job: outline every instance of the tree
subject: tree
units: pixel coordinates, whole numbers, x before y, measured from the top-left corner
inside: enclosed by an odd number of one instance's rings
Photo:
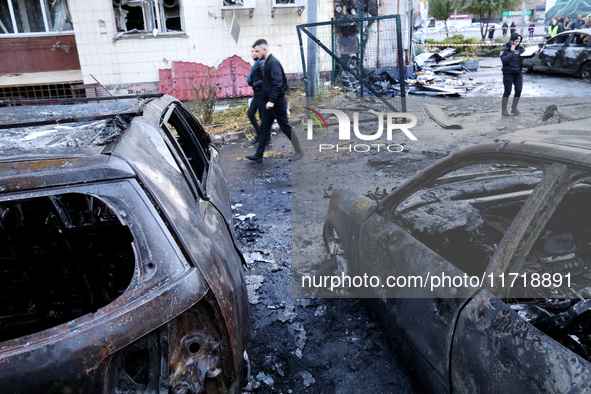
[[[480,16],[480,26],[481,36],[484,41],[488,29],[489,23],[493,15],[495,15],[504,11],[508,11],[516,9],[522,1],[519,0],[461,0],[460,8],[466,9],[469,12]]]
[[[443,21],[445,26],[446,32],[446,36],[449,37],[449,33],[447,23],[447,21],[452,13],[454,13],[455,5],[456,1],[448,0],[430,0],[428,4],[429,4],[429,12],[435,19]]]

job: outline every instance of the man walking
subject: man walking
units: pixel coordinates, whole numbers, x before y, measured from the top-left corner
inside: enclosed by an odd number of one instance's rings
[[[288,137],[292,143],[295,151],[290,160],[298,160],[303,157],[303,153],[296,135],[293,131],[287,113],[287,102],[285,95],[287,88],[287,82],[284,71],[280,62],[272,55],[267,42],[265,39],[259,39],[254,43],[253,47],[259,59],[265,59],[262,88],[262,102],[266,102],[262,115],[262,123],[260,127],[260,134],[259,141],[256,153],[250,156],[246,156],[247,159],[258,163],[262,162],[267,141],[270,137],[271,129],[274,119],[276,119],[282,132]]]
[[[263,111],[260,106],[263,105],[261,97],[264,66],[265,61],[263,59],[259,59],[253,47],[251,49],[251,55],[255,62],[247,79],[248,84],[252,87],[254,93],[247,112],[247,115],[255,131],[255,139],[253,143],[257,143],[259,139],[259,125],[256,118],[256,113],[259,112],[259,117],[262,123],[262,115]]]

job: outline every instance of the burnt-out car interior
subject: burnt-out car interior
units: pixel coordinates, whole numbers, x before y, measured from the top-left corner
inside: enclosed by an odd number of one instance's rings
[[[130,284],[135,270],[135,256],[130,231],[118,218],[110,207],[98,198],[81,194],[72,193],[51,196],[0,202],[0,262],[2,269],[0,289],[0,342],[47,329],[89,313],[95,312],[120,296]]]
[[[331,258],[325,262],[326,270],[339,275],[378,277],[377,285],[342,288],[342,295],[364,298],[409,368],[431,392],[589,392],[591,388],[591,275],[588,270],[591,262],[591,165],[588,147],[560,133],[559,142],[522,140],[478,145],[453,154],[421,171],[381,198],[371,199],[352,191],[336,190],[331,197],[323,234]]]
[[[248,372],[245,350],[250,332],[248,305],[243,269],[244,260],[235,242],[228,190],[217,150],[200,124],[182,103],[170,96],[150,95],[146,97],[107,98],[96,103],[54,102],[33,106],[15,102],[13,107],[0,107],[0,366],[0,386],[3,392],[52,392],[116,393],[157,392],[240,392]]]
[[[453,171],[414,193],[392,211],[391,219],[422,243],[469,275],[481,276],[485,272],[492,257],[523,205],[543,176],[542,168],[505,163],[469,166]],[[586,180],[574,183],[566,193],[536,239],[518,275],[505,277],[512,284],[511,291],[503,300],[522,318],[586,360],[591,360],[591,251],[591,182]],[[522,273],[536,280],[523,281]]]
[[[591,82],[591,29],[581,29],[562,33],[553,38],[547,40],[545,44],[539,44],[538,53],[534,53],[533,48],[528,48],[524,54],[522,65],[529,71],[536,71],[551,72],[575,75],[580,75],[587,83]]]

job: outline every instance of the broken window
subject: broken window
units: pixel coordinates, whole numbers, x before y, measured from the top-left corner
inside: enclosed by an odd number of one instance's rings
[[[183,31],[181,19],[181,15],[180,0],[113,0],[113,5],[116,23],[118,31],[124,33],[151,33],[156,30],[159,32],[178,32]]]
[[[166,133],[169,138],[175,138],[181,149],[180,156],[184,156],[187,162],[198,180],[204,184],[207,176],[208,162],[209,157],[208,144],[209,140],[205,132],[191,114],[181,106],[175,106],[168,118],[164,119],[163,129],[168,132]]]
[[[588,268],[591,264],[591,206],[589,202],[591,198],[591,182],[587,180],[573,185],[559,204],[534,243],[520,273],[519,278],[512,287],[511,297],[508,302],[521,317],[580,356],[591,361],[591,278]],[[539,285],[535,280],[523,285],[522,274],[532,278],[539,278]]]
[[[524,202],[541,179],[543,173],[535,168],[500,163],[492,165],[474,165],[459,169],[439,178],[430,185],[420,189],[397,206],[392,217],[393,221],[410,233],[418,240],[464,272],[470,275],[480,275],[484,271],[501,240]]]
[[[73,32],[71,20],[66,0],[4,0],[0,2],[0,34],[48,33],[63,32]]]
[[[0,342],[50,328],[98,310],[110,303],[122,294],[130,284],[135,270],[135,257],[131,232],[119,219],[111,208],[99,198],[83,194],[69,193],[58,195],[0,202]]]

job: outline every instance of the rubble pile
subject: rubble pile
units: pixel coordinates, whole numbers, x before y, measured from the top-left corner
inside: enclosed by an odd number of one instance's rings
[[[456,50],[453,48],[448,48],[439,52],[423,53],[415,57],[415,66],[419,71],[415,73],[417,79],[408,81],[410,84],[409,94],[446,96],[449,97],[458,97],[462,94],[474,88],[479,82],[470,77],[468,80],[461,80],[457,77],[471,71],[476,71],[479,66],[471,64],[475,61],[468,61],[463,58],[455,58]]]
[[[416,71],[412,76],[407,78],[405,82],[408,94],[454,97],[458,97],[475,87],[480,83],[471,77],[466,80],[458,78],[468,72],[478,70],[477,61],[464,58],[455,58],[456,52],[455,48],[447,48],[439,52],[423,53],[415,57],[414,67]],[[364,80],[374,89],[378,96],[385,97],[391,97],[400,96],[400,85],[398,77],[398,69],[394,68],[374,69],[364,76]],[[353,75],[346,73],[341,73],[339,77],[339,86],[360,96],[362,88],[364,96],[376,96],[368,88],[363,86]]]

